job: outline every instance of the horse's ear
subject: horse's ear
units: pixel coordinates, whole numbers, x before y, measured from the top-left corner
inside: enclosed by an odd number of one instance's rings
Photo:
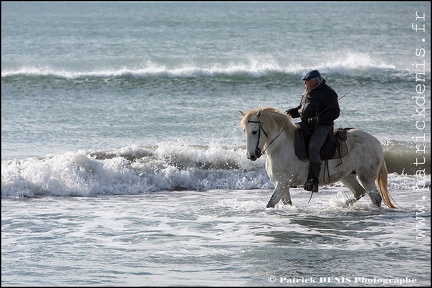
[[[240,110],[239,111],[242,117],[243,117],[247,114],[245,113]]]
[[[261,111],[263,110],[259,110],[257,114],[257,118],[259,119],[261,114]]]

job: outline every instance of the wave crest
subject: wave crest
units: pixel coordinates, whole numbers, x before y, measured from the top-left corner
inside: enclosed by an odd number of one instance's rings
[[[246,75],[250,77],[262,77],[278,75],[292,76],[298,78],[307,71],[313,69],[319,69],[323,74],[330,75],[348,75],[352,73],[378,73],[383,70],[390,71],[396,70],[395,65],[390,63],[384,63],[380,60],[377,60],[366,54],[349,52],[341,56],[330,57],[330,59],[324,62],[315,64],[314,66],[297,63],[293,63],[291,59],[280,59],[270,56],[250,56],[243,59],[184,59],[180,60],[168,59],[149,60],[138,64],[133,64],[125,65],[114,68],[96,68],[89,70],[82,69],[75,71],[71,69],[67,69],[57,68],[51,65],[27,66],[6,69],[2,69],[2,78],[18,76],[37,77],[54,77],[69,79],[98,78],[137,78],[160,77],[198,77],[233,76]]]
[[[238,190],[263,189],[273,189],[273,184],[269,179],[264,168],[265,156],[254,162],[246,159],[244,147],[225,147],[217,145],[202,146],[174,143],[163,143],[157,146],[140,147],[136,146],[130,146],[114,150],[81,151],[35,158],[30,158],[18,160],[2,160],[2,182],[1,186],[2,198],[19,198],[42,196],[83,196],[140,194],[159,191],[182,190],[194,190],[205,191],[215,189]],[[389,178],[389,186],[398,189],[410,189],[419,183],[419,176],[414,174],[411,176],[407,175],[407,171],[395,172],[400,166],[393,167],[393,162],[387,160],[389,172],[394,175]],[[425,186],[430,188],[430,170],[425,179]],[[399,145],[385,147],[386,151],[392,147],[399,149],[403,146]]]

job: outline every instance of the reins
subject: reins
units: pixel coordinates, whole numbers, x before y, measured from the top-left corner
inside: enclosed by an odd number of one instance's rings
[[[248,123],[254,123],[259,124],[258,136],[258,140],[256,146],[256,150],[255,148],[256,153],[259,153],[260,155],[265,154],[265,151],[269,148],[271,144],[273,144],[276,139],[282,134],[283,130],[283,128],[276,137],[271,141],[270,142],[262,152],[260,148],[259,149],[260,133],[261,129],[267,138],[269,138],[268,135],[264,129],[263,129],[260,121],[248,120]]]
[[[274,141],[282,134],[283,130],[283,128],[279,133],[267,146],[263,151],[262,153],[264,154],[265,152]]]

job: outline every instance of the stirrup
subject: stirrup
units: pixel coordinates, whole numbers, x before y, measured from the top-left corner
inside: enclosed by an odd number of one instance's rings
[[[309,179],[304,185],[304,189],[307,191],[312,191],[310,192],[317,193],[318,191],[318,181],[315,179]]]

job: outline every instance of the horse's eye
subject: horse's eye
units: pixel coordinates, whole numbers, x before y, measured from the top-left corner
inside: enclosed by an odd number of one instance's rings
[[[257,131],[252,131],[253,136],[254,135],[257,134]]]

